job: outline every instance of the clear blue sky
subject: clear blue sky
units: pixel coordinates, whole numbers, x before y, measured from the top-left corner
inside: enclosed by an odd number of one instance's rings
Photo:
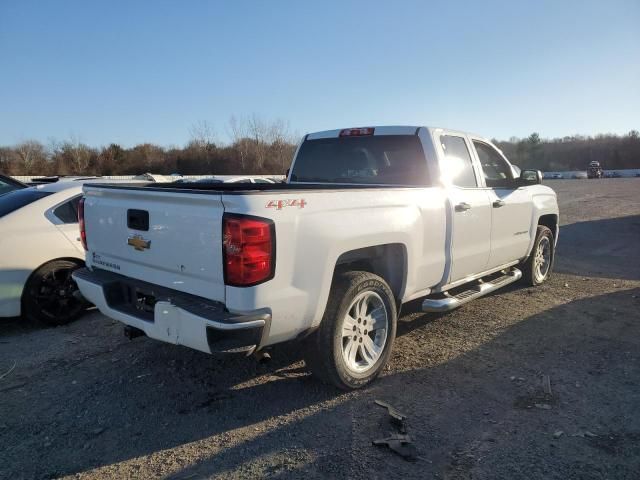
[[[64,139],[72,135],[94,146],[115,142],[127,146],[146,141],[168,146],[187,143],[191,125],[204,119],[214,126],[221,140],[226,140],[228,117],[256,114],[265,119],[284,118],[296,132],[379,124],[412,124],[446,126],[504,139],[537,131],[544,137],[605,132],[623,133],[640,127],[640,1],[477,1],[471,2],[375,1],[207,1],[44,1],[0,0],[0,146],[28,139]]]

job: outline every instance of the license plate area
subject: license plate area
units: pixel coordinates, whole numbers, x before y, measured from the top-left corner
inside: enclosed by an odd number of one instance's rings
[[[159,300],[154,291],[146,288],[124,282],[115,282],[104,287],[107,304],[112,308],[121,312],[149,322],[154,322],[154,311],[155,305]]]

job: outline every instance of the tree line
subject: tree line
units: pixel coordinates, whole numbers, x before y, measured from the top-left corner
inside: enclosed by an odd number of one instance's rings
[[[148,143],[139,144],[131,148],[124,148],[114,143],[97,149],[73,138],[60,142],[53,141],[47,146],[35,140],[27,140],[12,146],[0,147],[0,172],[12,175],[132,175],[148,172],[163,174],[284,174],[290,163],[296,147],[296,140],[285,121],[265,121],[254,115],[243,119],[231,118],[227,127],[231,140],[226,145],[217,141],[215,131],[207,122],[197,122],[190,130],[190,141],[183,147],[164,147]],[[508,141],[492,140],[512,162],[522,168],[533,168],[545,171],[584,170],[590,161],[599,160],[605,169],[640,168],[640,132],[633,130],[625,135],[604,134],[593,136],[574,135],[561,138],[543,139],[536,132],[523,139],[512,137]]]
[[[125,148],[115,143],[98,148],[90,146],[73,137],[64,141],[53,141],[47,146],[35,140],[27,140],[12,146],[0,146],[0,172],[11,175],[134,175],[148,172],[162,174],[180,173],[186,175],[209,174],[284,174],[294,154],[296,138],[290,131],[288,124],[282,120],[266,121],[256,116],[239,119],[232,116],[227,127],[231,141],[226,144],[218,142],[216,133],[209,123],[202,121],[195,124],[190,128],[190,141],[183,147],[164,147],[148,143],[139,144],[131,148]]]
[[[632,130],[625,135],[603,134],[592,136],[576,135],[550,139],[542,139],[537,132],[524,139],[512,138],[506,141],[493,140],[511,162],[522,168],[532,168],[544,171],[563,171],[586,170],[587,165],[592,161],[599,161],[605,169],[625,169],[640,168],[640,133],[636,130]]]

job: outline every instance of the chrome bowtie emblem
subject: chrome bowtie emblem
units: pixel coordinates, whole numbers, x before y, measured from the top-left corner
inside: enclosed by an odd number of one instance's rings
[[[143,251],[145,249],[149,249],[151,244],[151,240],[145,240],[141,235],[135,235],[128,238],[127,243],[129,246],[133,246],[135,250],[139,251]]]

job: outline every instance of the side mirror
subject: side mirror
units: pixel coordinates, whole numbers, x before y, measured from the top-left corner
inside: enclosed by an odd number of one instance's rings
[[[532,185],[541,184],[543,176],[541,171],[539,170],[526,169],[521,171],[519,184],[524,185]]]

